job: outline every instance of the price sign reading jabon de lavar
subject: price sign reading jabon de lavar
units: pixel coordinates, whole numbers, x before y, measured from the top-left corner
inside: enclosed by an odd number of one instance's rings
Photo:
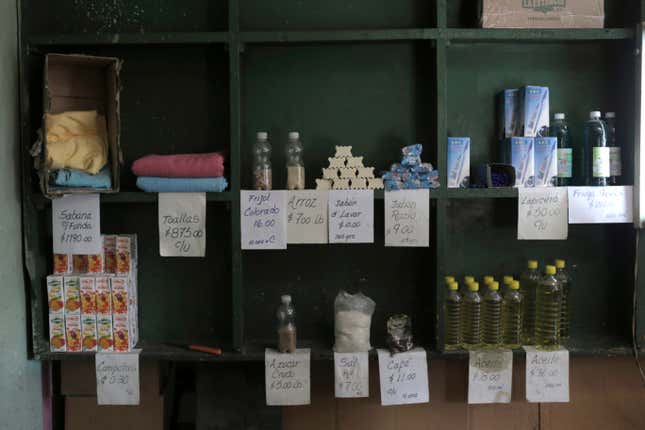
[[[164,257],[205,257],[206,232],[205,228],[206,210],[206,200],[205,193],[159,193],[158,209],[159,223],[160,255]]]

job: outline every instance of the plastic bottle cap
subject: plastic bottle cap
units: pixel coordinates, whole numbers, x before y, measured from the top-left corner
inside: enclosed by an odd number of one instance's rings
[[[472,276],[466,276],[465,275],[464,280],[467,284],[475,282],[474,281],[474,277]]]
[[[616,116],[615,112],[607,112],[605,115],[606,119],[607,118],[613,119],[617,117]]]
[[[561,269],[565,268],[566,263],[565,260],[561,259],[556,259],[555,262],[555,267],[559,269]]]
[[[510,284],[510,288],[514,290],[518,290],[520,287],[520,282],[515,280]]]
[[[563,113],[555,113],[554,115],[554,119],[557,120],[564,120],[565,118],[565,114]]]
[[[291,303],[291,296],[289,295],[282,295],[281,298],[281,302],[286,305]]]
[[[499,290],[499,282],[495,281],[492,281],[488,286],[489,289],[495,291]]]
[[[537,260],[529,260],[528,263],[528,268],[531,269],[536,269],[538,268],[538,264]]]
[[[444,277],[445,283],[449,285],[451,283],[455,281],[455,280],[454,276],[446,276]]]
[[[479,284],[480,283],[472,281],[468,286],[469,291],[478,291],[479,289]]]
[[[554,275],[556,272],[556,267],[552,265],[547,265],[545,269],[545,273],[548,275]]]
[[[458,290],[459,287],[457,282],[452,282],[448,284],[449,290],[455,291]]]
[[[258,140],[267,140],[268,138],[268,134],[269,133],[265,132],[260,131],[262,132],[257,132],[256,136]]]
[[[484,283],[487,285],[494,281],[494,277],[492,276],[484,276]]]
[[[514,279],[513,278],[513,277],[509,275],[505,275],[503,278],[503,281],[504,285],[510,285]]]
[[[591,111],[589,115],[590,119],[599,119],[601,116],[601,112],[599,111]]]
[[[291,132],[289,132],[288,136],[290,140],[295,140],[299,139],[299,132],[293,131]]]

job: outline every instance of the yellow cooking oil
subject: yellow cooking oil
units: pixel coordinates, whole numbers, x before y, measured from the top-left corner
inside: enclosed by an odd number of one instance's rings
[[[482,343],[487,347],[500,347],[502,339],[501,320],[502,298],[499,292],[499,282],[493,281],[488,286],[488,290],[484,295],[482,301]]]
[[[444,303],[444,349],[447,351],[458,350],[461,346],[461,322],[462,296],[458,291],[459,288],[458,283],[453,281],[454,282],[449,283]]]
[[[566,260],[558,259],[555,260],[556,272],[556,279],[560,282],[562,289],[562,306],[561,311],[560,334],[560,338],[563,343],[569,339],[570,329],[570,295],[572,283],[570,274],[566,269]]]
[[[520,277],[521,292],[523,297],[522,326],[522,343],[526,345],[535,345],[535,339],[536,291],[541,277],[538,271],[538,262],[535,260],[528,260],[527,269]]]
[[[479,293],[479,283],[472,281],[467,287],[467,291],[463,294],[462,309],[462,324],[461,328],[462,338],[462,347],[465,349],[475,349],[481,346],[481,312],[482,298]]]
[[[558,347],[560,343],[560,328],[562,301],[562,289],[560,284],[556,277],[556,267],[548,264],[545,268],[545,274],[540,281],[537,288],[536,301],[535,342],[538,348],[545,349],[553,349]]]
[[[504,292],[502,306],[502,343],[505,348],[516,349],[521,346],[522,326],[522,296],[520,292],[520,281],[513,281],[510,285],[509,291]]]

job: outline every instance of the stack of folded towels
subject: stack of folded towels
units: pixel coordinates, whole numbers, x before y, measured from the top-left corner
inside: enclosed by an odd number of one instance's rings
[[[132,168],[133,173],[138,176],[137,181],[137,187],[146,192],[222,192],[227,188],[228,184],[224,176],[224,156],[220,153],[212,153],[165,155],[148,155],[138,159],[133,163]]]

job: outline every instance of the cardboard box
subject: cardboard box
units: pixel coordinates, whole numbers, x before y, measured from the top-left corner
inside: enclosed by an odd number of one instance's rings
[[[56,314],[60,315],[64,315],[64,308],[65,304],[64,297],[63,276],[49,275],[46,282],[47,283],[48,305],[50,315]]]
[[[603,28],[605,15],[604,6],[604,0],[481,0],[481,24],[483,28]]]
[[[510,156],[510,164],[515,168],[516,178],[516,187],[534,187],[534,138],[520,137],[514,137],[509,140],[510,144],[508,149]]]
[[[49,317],[50,348],[50,352],[66,352],[66,337],[65,328],[64,315],[50,314]]]
[[[550,187],[556,185],[557,171],[557,137],[538,137],[534,139],[534,161],[535,187]]]
[[[82,334],[81,315],[69,314],[65,314],[65,328],[67,348],[67,352],[82,352]]]
[[[112,300],[110,284],[110,279],[105,276],[100,276],[95,278],[96,298],[96,305],[97,313],[104,314],[112,314]]]
[[[107,193],[118,192],[120,187],[120,165],[123,159],[120,147],[120,120],[119,103],[120,81],[119,77],[122,61],[116,58],[78,55],[48,54],[45,58],[43,92],[44,114],[57,114],[68,111],[95,110],[106,118],[107,135],[112,181],[112,189],[106,190],[68,187],[63,189],[52,188],[49,184],[49,172],[45,162],[47,158],[47,144],[43,143],[38,165],[41,189],[45,195],[58,195],[74,193]],[[48,129],[44,115],[43,130]]]
[[[448,137],[448,144],[447,158],[448,166],[448,188],[468,188],[469,184],[470,166],[470,138],[466,137]]]
[[[97,350],[100,352],[110,352],[114,350],[113,331],[112,314],[97,314],[97,335],[98,341]]]
[[[521,123],[520,128],[522,136],[527,137],[548,136],[549,131],[550,119],[549,111],[550,107],[549,98],[549,87],[527,86],[520,89],[520,119]]]
[[[97,322],[95,313],[90,315],[81,315],[82,337],[82,350],[85,352],[97,352]]]
[[[78,276],[65,276],[64,278],[65,314],[73,314],[80,315],[81,309],[80,291],[79,278]]]
[[[519,89],[508,89],[501,92],[497,95],[498,117],[498,138],[501,140],[520,135],[521,130],[520,129],[520,104]]]
[[[81,314],[90,315],[95,315],[97,306],[96,305],[96,295],[95,278],[90,276],[83,276],[79,277],[80,287],[81,309]]]
[[[142,396],[140,406],[98,406],[96,396],[85,396],[81,397],[67,396],[65,400],[65,430],[112,430],[116,429],[123,430],[164,430],[164,400],[163,396],[150,397],[146,398]]]

